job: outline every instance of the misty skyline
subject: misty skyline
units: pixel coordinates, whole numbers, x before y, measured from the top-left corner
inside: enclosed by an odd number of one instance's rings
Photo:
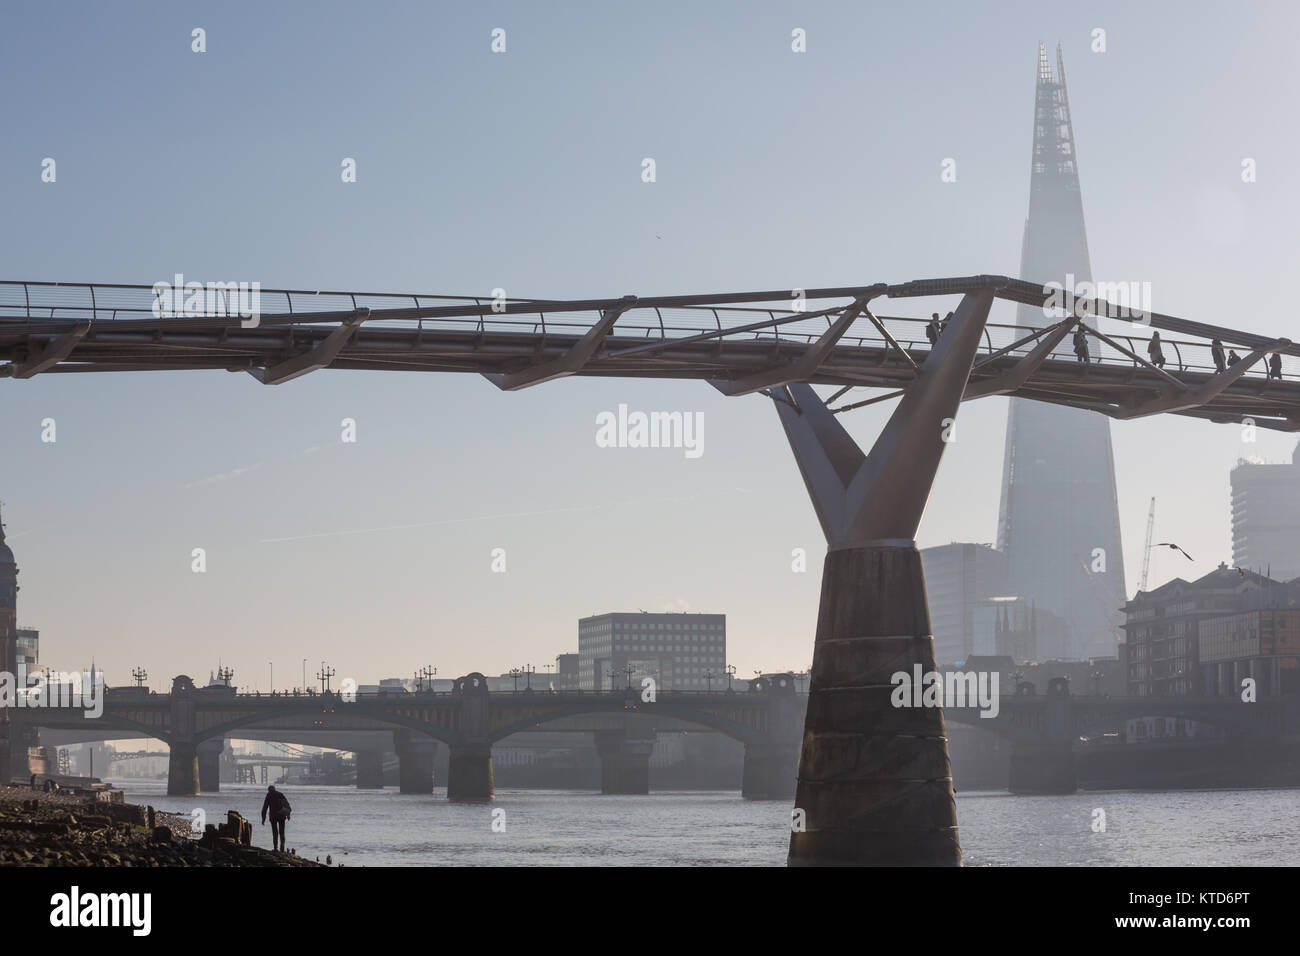
[[[794,13],[775,7],[544,10],[504,3],[461,11],[413,7],[360,22],[341,4],[311,19],[253,7],[76,12],[17,6],[0,12],[0,47],[15,73],[0,171],[15,230],[4,243],[5,279],[155,283],[173,276],[279,287],[564,298],[830,286],[976,273],[1016,274],[1028,197],[1037,43],[1064,47],[1094,278],[1151,282],[1155,310],[1259,333],[1296,336],[1284,285],[1295,260],[1296,184],[1286,171],[1298,134],[1275,110],[1300,87],[1285,44],[1298,15],[1280,4],[1256,16],[1171,6],[1047,11],[1031,3],[996,14],[943,5],[944,31],[901,12],[832,4]],[[66,669],[96,661],[116,684],[144,665],[155,687],[227,663],[241,686],[297,683],[302,657],[367,683],[433,664],[442,677],[546,662],[577,647],[577,618],[606,611],[685,609],[728,614],[728,656],[740,674],[808,666],[824,542],[769,399],[723,397],[703,383],[572,379],[506,394],[476,376],[322,371],[279,387],[223,372],[43,376],[2,385],[0,500],[20,570],[19,621],[42,628],[42,660]],[[1230,558],[1228,472],[1239,457],[1289,461],[1295,437],[1265,432],[1246,445],[1238,427],[1165,417],[1111,425],[1129,595],[1136,589],[1149,497],[1157,497],[1156,533],[1197,558],[1152,554],[1152,582],[1197,577]],[[996,539],[1007,399],[964,404],[917,539],[919,546]],[[620,407],[703,414],[704,454],[597,446],[597,416]],[[843,416],[865,448],[892,407],[887,403]],[[791,549],[808,550],[808,573],[791,573]],[[207,53],[190,52],[190,29],[206,29]],[[357,159],[357,183],[339,182],[343,158]],[[507,53],[490,52],[492,28],[507,29]],[[190,572],[192,548],[206,548],[208,572]],[[808,53],[790,51],[791,29],[807,30]],[[42,158],[57,159],[57,182],[41,182]],[[357,443],[340,442],[342,419],[357,421]],[[657,182],[641,182],[642,158],[656,158]],[[1258,181],[1242,183],[1242,159],[1258,160]],[[508,571],[492,573],[492,549],[506,548]],[[41,442],[43,419],[57,421],[58,442]],[[1106,29],[1107,52],[1091,52],[1094,28]],[[1015,309],[999,303],[990,321],[1012,323]],[[940,180],[946,158],[956,159],[957,182]]]

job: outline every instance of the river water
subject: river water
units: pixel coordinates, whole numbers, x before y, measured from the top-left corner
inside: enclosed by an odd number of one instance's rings
[[[787,802],[747,802],[736,792],[657,792],[648,796],[605,796],[591,792],[500,789],[492,805],[451,805],[441,790],[429,796],[322,786],[283,788],[295,811],[288,825],[289,845],[305,856],[353,866],[542,865],[656,866],[661,865],[784,866],[791,808]],[[1095,792],[1053,797],[1014,796],[1001,792],[958,793],[959,824],[965,865],[1175,866],[1294,865],[1300,857],[1300,801],[1296,790],[1220,790],[1167,792]],[[114,779],[128,801],[188,815],[200,807],[213,824],[233,808],[254,821],[254,843],[270,847],[269,826],[259,825],[263,786],[223,784],[221,793],[192,798],[167,798],[163,780]]]

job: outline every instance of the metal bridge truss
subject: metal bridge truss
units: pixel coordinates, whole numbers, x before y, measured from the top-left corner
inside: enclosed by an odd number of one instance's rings
[[[987,324],[963,400],[999,394],[1088,409],[1121,419],[1169,413],[1290,431],[1300,430],[1300,381],[1292,370],[1280,380],[1267,377],[1267,354],[1300,355],[1290,341],[1155,313],[1134,320],[1120,303],[1077,298],[1071,314],[1049,308],[1056,294],[1035,283],[999,276],[985,275],[865,286],[638,298],[548,300],[259,289],[256,318],[242,318],[229,290],[205,291],[186,309],[180,297],[165,302],[153,286],[0,281],[0,363],[0,377],[27,378],[47,373],[213,369],[246,372],[265,384],[279,384],[322,368],[479,373],[503,390],[517,390],[569,375],[707,380],[726,395],[761,393],[793,404],[792,383],[838,386],[828,406],[856,388],[884,389],[885,393],[833,407],[836,413],[899,397],[930,353],[923,317],[875,314],[873,300],[956,296],[990,288],[997,299],[1043,308],[1041,327]],[[1064,341],[1080,325],[1089,338],[1092,362],[1081,364]],[[1215,337],[1241,357],[1220,373],[1211,362],[1210,342]],[[1145,358],[1151,330],[1160,330],[1168,367],[1159,369]],[[1098,315],[1127,323],[1121,334],[1091,327]],[[923,312],[946,310],[928,302]]]

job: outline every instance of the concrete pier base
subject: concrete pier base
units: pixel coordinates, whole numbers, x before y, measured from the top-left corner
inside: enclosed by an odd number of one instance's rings
[[[754,800],[789,800],[795,797],[799,756],[799,748],[780,748],[767,744],[750,743],[745,746],[742,785],[742,798]]]
[[[494,799],[494,787],[490,743],[450,746],[447,791],[447,799],[460,802],[486,802]],[[433,766],[430,762],[430,775]]]
[[[382,789],[384,784],[383,779],[383,754],[376,752],[355,752],[356,785],[357,789]]]
[[[1011,793],[1020,794],[1059,795],[1076,793],[1079,789],[1074,755],[1070,747],[1021,745],[1011,752],[1009,788]]]
[[[656,738],[653,728],[630,728],[625,730],[595,731],[594,736],[601,769],[601,793],[606,794],[649,794],[649,764]]]
[[[408,731],[396,731],[394,737],[399,763],[399,793],[431,795],[434,785],[434,761],[437,745],[435,741],[424,738],[417,738]]]
[[[196,796],[200,791],[198,748],[192,743],[172,742],[170,746],[167,793],[170,796]]]
[[[200,793],[215,793],[220,791],[220,759],[226,743],[223,738],[201,742],[197,748],[198,771]]]
[[[917,663],[925,673],[936,669],[920,555],[912,541],[833,550],[826,556],[795,807],[803,812],[805,831],[791,833],[789,865],[956,866],[961,858],[943,712],[939,707],[897,707],[891,702],[893,673],[911,673]]]

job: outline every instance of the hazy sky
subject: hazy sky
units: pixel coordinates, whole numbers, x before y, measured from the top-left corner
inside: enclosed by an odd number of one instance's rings
[[[0,9],[0,196],[5,214],[0,279],[153,283],[173,276],[279,287],[558,298],[828,286],[1018,270],[1028,191],[1037,43],[1063,43],[1094,275],[1150,282],[1157,312],[1297,338],[1289,285],[1297,265],[1297,9],[1289,4],[815,3],[9,4]],[[809,665],[824,542],[769,399],[723,397],[704,383],[569,379],[506,395],[475,376],[322,371],[279,387],[219,371],[50,376],[0,381],[0,499],[20,569],[19,621],[41,627],[43,661],[67,668],[97,660],[115,683],[144,665],[159,688],[182,671],[203,678],[223,660],[242,686],[290,685],[322,661],[363,683],[436,665],[440,677],[547,662],[576,646],[576,618],[598,611],[684,609],[727,613],[730,657],[741,673]],[[1175,540],[1197,559],[1157,552],[1152,580],[1203,574],[1229,555],[1228,473],[1239,456],[1288,459],[1296,438],[1270,433],[1243,445],[1239,427],[1162,417],[1112,426],[1130,594],[1139,577],[1148,499],[1157,496],[1157,540]],[[920,545],[995,540],[1007,400],[993,397],[965,405],[920,532]],[[618,406],[705,413],[705,453],[596,447],[595,415]],[[852,432],[868,446],[889,407],[846,414]],[[794,547],[810,550],[809,573],[790,571]],[[358,421],[357,444],[340,442],[342,418]],[[207,549],[207,573],[190,572],[192,548]],[[340,182],[342,158],[356,158],[357,183]],[[1258,182],[1242,183],[1242,159],[1256,159]],[[57,420],[57,443],[40,442],[45,417]],[[806,29],[807,53],[791,52],[792,29]],[[642,158],[656,159],[657,182],[641,182]],[[43,158],[57,160],[57,182],[41,182]],[[957,182],[940,182],[944,159],[956,159]],[[489,567],[496,547],[507,549],[507,573]],[[206,53],[191,52],[193,28],[206,30]],[[506,30],[506,53],[490,52],[495,27]],[[1094,28],[1106,30],[1106,52],[1092,52]]]

